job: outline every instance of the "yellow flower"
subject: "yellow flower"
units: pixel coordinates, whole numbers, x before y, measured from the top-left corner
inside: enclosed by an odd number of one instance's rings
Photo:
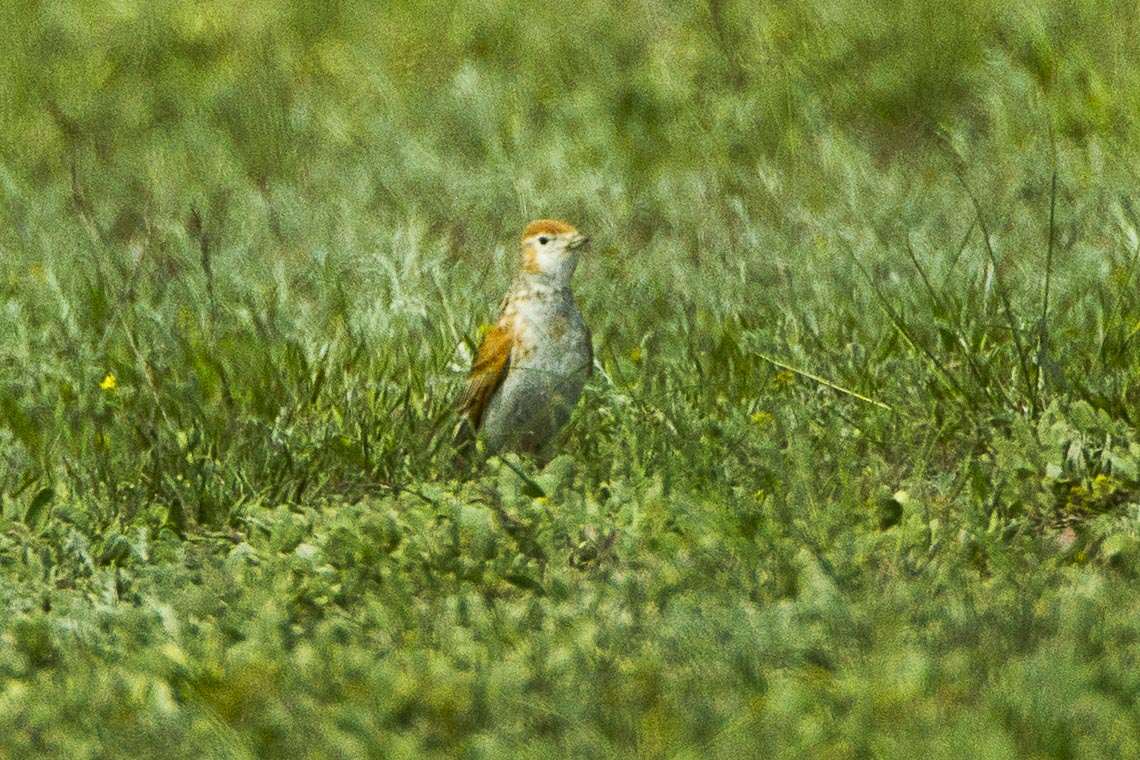
[[[113,391],[116,387],[116,378],[114,374],[108,373],[100,384],[100,388],[106,391]]]
[[[763,428],[767,428],[773,424],[775,418],[772,414],[766,411],[761,410],[753,413],[750,418],[752,422]]]

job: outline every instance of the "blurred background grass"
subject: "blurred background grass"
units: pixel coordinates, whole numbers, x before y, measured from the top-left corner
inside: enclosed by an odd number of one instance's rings
[[[134,704],[138,736],[175,736],[188,756],[208,725],[227,727],[214,754],[263,754],[323,734],[328,755],[378,745],[396,753],[553,751],[612,756],[703,754],[961,755],[962,742],[976,741],[976,756],[1128,754],[1137,745],[1128,658],[1134,656],[1140,474],[1136,184],[1140,122],[1140,9],[1127,2],[856,2],[579,2],[564,10],[502,2],[201,2],[11,2],[0,16],[0,476],[10,610],[3,624],[13,749],[79,752]],[[454,349],[489,319],[514,267],[517,232],[541,215],[569,219],[595,238],[575,284],[595,338],[599,369],[562,447],[567,457],[539,476],[549,500],[531,500],[493,467],[461,486],[446,449],[451,400],[465,371]],[[82,684],[70,698],[99,720],[61,720],[59,672]],[[1060,689],[1086,708],[1071,714],[1032,695]],[[808,371],[879,401],[876,407],[782,367]]]

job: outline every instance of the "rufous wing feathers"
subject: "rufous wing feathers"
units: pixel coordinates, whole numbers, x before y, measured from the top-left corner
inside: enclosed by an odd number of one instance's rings
[[[507,374],[509,368],[513,342],[510,331],[505,323],[500,321],[488,332],[475,356],[468,376],[467,383],[459,399],[460,410],[472,427],[478,429],[487,405]]]

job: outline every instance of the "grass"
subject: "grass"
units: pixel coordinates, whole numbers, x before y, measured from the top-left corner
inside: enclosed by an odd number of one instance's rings
[[[914,757],[1120,757],[1140,754],[1136,696],[1140,555],[1140,336],[1136,10],[1121,3],[971,5],[954,14],[915,0],[890,13],[851,3],[788,2],[759,15],[740,2],[608,6],[588,0],[562,15],[503,3],[398,3],[382,12],[358,3],[261,2],[241,11],[185,0],[149,4],[60,2],[5,5],[0,163],[0,755],[79,757]],[[512,275],[518,231],[538,216],[567,218],[595,239],[575,284],[594,337],[597,370],[551,464],[495,459],[466,471],[453,463],[448,444],[464,356]]]

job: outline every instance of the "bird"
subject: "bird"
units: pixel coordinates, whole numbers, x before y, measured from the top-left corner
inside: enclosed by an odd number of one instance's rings
[[[521,268],[501,302],[497,319],[484,336],[457,402],[461,419],[454,441],[462,452],[479,436],[489,454],[513,452],[537,455],[548,453],[551,440],[567,422],[593,369],[592,337],[571,290],[571,280],[588,239],[569,223],[550,219],[532,221],[521,235]]]

